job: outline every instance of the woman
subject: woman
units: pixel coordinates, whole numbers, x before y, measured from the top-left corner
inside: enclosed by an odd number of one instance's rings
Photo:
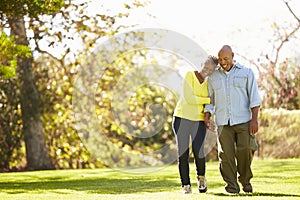
[[[213,72],[216,67],[216,60],[214,57],[210,57],[205,63],[201,72],[195,71],[188,71],[184,79],[183,93],[176,106],[174,113],[174,117],[172,126],[176,139],[178,151],[178,165],[182,188],[183,193],[186,194],[192,193],[191,184],[189,174],[189,148],[190,138],[192,138],[192,151],[194,156],[198,183],[198,189],[200,193],[206,192],[207,188],[205,175],[206,167],[206,161],[204,151],[204,142],[206,134],[206,127],[204,121],[204,104],[211,104],[211,100],[208,96],[208,87],[205,78]]]

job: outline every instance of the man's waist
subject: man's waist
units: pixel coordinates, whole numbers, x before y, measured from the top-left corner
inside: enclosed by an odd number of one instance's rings
[[[251,114],[250,113],[246,116],[241,116],[237,117],[227,116],[224,114],[225,115],[216,114],[216,121],[217,125],[228,125],[232,126],[234,125],[248,122],[251,118]]]

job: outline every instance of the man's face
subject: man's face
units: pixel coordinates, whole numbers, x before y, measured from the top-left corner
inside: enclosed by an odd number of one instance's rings
[[[225,50],[221,50],[218,55],[218,61],[220,65],[225,71],[229,71],[233,65],[233,53],[230,51]]]

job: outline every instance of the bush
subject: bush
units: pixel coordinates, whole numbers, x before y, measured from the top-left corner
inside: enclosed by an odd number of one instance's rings
[[[300,138],[300,110],[271,109],[262,109],[259,116],[260,126],[257,136],[259,147],[257,154],[259,157],[282,158],[293,158],[300,157],[300,148],[299,144]]]

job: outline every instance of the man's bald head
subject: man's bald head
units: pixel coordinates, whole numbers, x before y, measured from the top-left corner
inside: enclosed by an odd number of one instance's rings
[[[220,49],[219,54],[221,51],[224,52],[233,53],[232,50],[231,46],[227,45],[225,45]]]
[[[227,45],[224,45],[220,50],[218,54],[218,61],[220,65],[224,70],[229,71],[230,71],[230,70],[233,65],[233,61],[234,53],[233,54],[231,46]]]

